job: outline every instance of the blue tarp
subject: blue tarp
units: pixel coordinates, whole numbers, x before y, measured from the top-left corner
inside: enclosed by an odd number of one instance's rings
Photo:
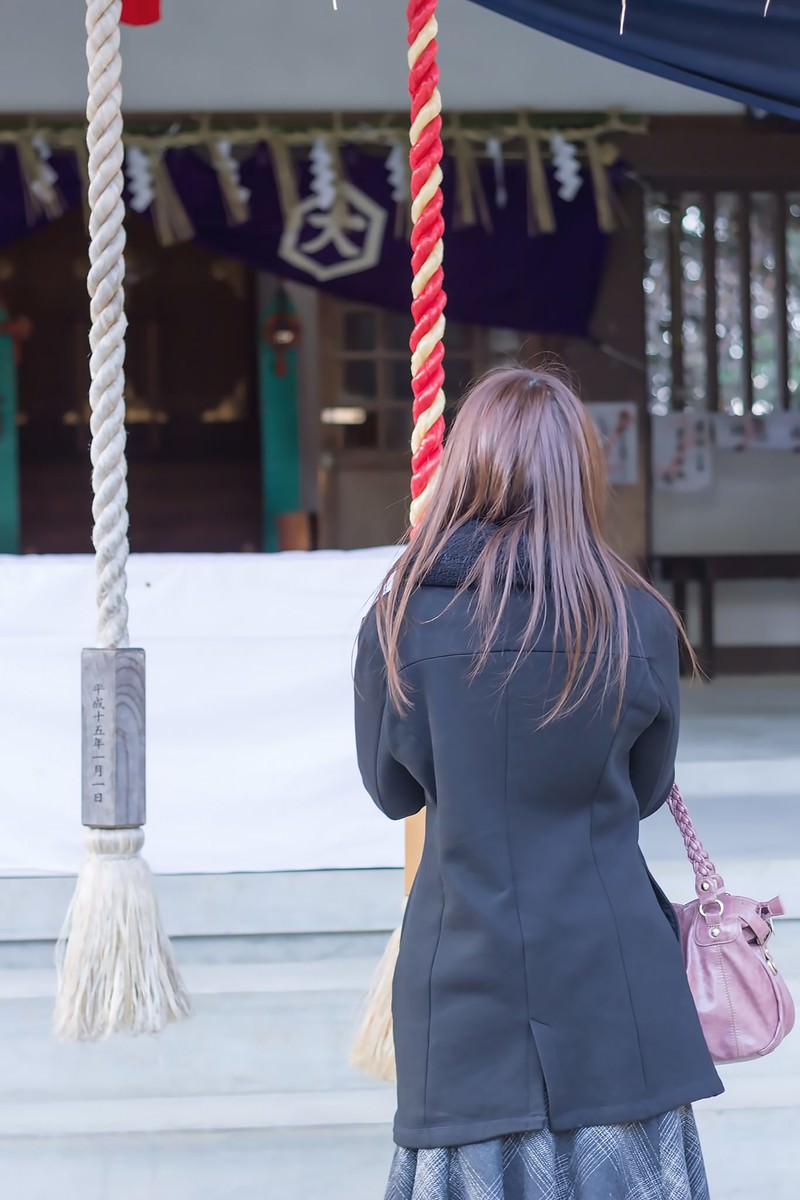
[[[620,0],[471,0],[480,5],[564,41],[635,68],[789,118],[800,119],[800,0],[773,0],[765,17],[763,0],[628,0],[624,34],[620,35]]]

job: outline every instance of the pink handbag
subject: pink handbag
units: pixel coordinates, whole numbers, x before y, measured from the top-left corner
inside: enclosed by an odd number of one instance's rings
[[[796,1012],[789,989],[775,965],[767,945],[773,933],[772,918],[785,912],[779,897],[765,903],[729,894],[694,829],[679,789],[675,785],[667,803],[682,834],[689,858],[694,868],[698,899],[684,905],[675,905],[687,975],[709,1050],[715,1063],[722,1064],[758,1059],[774,1050],[793,1029]]]

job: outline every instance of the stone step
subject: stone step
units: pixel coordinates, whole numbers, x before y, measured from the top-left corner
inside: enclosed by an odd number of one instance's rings
[[[347,1055],[375,960],[344,958],[316,963],[189,965],[184,974],[193,999],[194,1017],[164,1030],[157,1038],[116,1037],[97,1044],[78,1044],[56,1041],[50,1029],[55,976],[52,971],[0,971],[0,1102],[101,1101],[105,1098],[149,1098],[178,1096],[359,1090],[368,1085],[363,1077],[350,1069]]]
[[[214,939],[262,939],[265,956],[278,947],[278,939],[305,939],[314,957],[317,949],[311,939],[337,939],[340,954],[348,937],[381,937],[394,928],[400,919],[403,889],[401,869],[381,869],[156,876],[156,886],[167,931],[172,938],[184,943],[187,959],[193,943],[213,956]],[[800,844],[800,805],[787,798],[747,796],[722,799],[709,796],[691,805],[696,828],[732,891],[762,899],[781,893],[789,916],[800,919]],[[24,958],[23,946],[53,942],[59,933],[74,887],[74,878],[67,876],[0,876],[0,967],[16,965],[6,959],[13,945]],[[642,824],[641,844],[652,869],[673,900],[689,900],[694,882],[681,837],[665,810]]]
[[[59,1200],[173,1200],[252,1200],[257,1196],[282,1198],[323,1197],[327,1200],[378,1200],[383,1195],[392,1152],[391,1133],[387,1118],[368,1096],[360,1109],[363,1121],[343,1123],[342,1116],[357,1116],[357,1104],[341,1107],[334,1096],[327,1103],[328,1123],[311,1123],[278,1096],[268,1104],[259,1098],[261,1114],[270,1106],[301,1118],[296,1126],[248,1124],[241,1109],[236,1127],[187,1129],[173,1127],[168,1111],[159,1111],[163,1128],[130,1132],[97,1131],[49,1134],[42,1121],[42,1133],[0,1133],[4,1178],[13,1182],[14,1194],[29,1200],[52,1200],[54,1179],[58,1180]],[[713,1200],[797,1200],[798,1173],[794,1152],[798,1114],[792,1109],[706,1110],[698,1106],[697,1115]],[[80,1125],[80,1112],[72,1122]]]
[[[0,1138],[23,1137],[100,1136],[126,1134],[193,1133],[257,1129],[265,1130],[340,1125],[390,1124],[396,1102],[392,1086],[383,1084],[342,1091],[292,1091],[268,1093],[168,1095],[97,1099],[0,1102]],[[796,1073],[775,1076],[771,1079],[744,1079],[744,1069],[749,1063],[722,1070],[727,1093],[698,1103],[695,1111],[707,1121],[718,1115],[747,1111],[800,1113],[800,1081]],[[732,1072],[739,1071],[738,1082]]]
[[[267,1130],[322,1126],[351,1126],[390,1123],[394,1112],[394,1095],[391,1087],[384,1086],[343,1092],[300,1091],[235,1095],[146,1096],[141,1098],[0,1103],[0,1138],[215,1132],[252,1129]]]
[[[386,932],[396,926],[402,906],[402,869],[386,869],[297,871],[229,874],[157,875],[155,881],[165,925],[171,938],[193,938]],[[0,876],[0,942],[52,940],[57,937],[76,883],[73,876]]]
[[[375,963],[372,959],[345,958],[320,962],[188,965],[184,973],[194,1001],[195,1017],[165,1030],[158,1038],[113,1038],[99,1044],[81,1045],[56,1041],[50,1030],[54,976],[52,971],[0,971],[0,1104],[95,1103],[203,1096],[232,1097],[286,1092],[358,1094],[373,1084],[348,1067],[348,1054],[357,1017]],[[730,1093],[722,1103],[745,1107],[800,1105],[800,1037],[791,1037],[774,1055],[726,1070]],[[782,923],[786,934],[779,959],[795,994],[800,994],[800,923]]]
[[[357,956],[379,957],[390,931],[401,921],[403,877],[400,869],[285,872],[242,874],[155,876],[155,880],[164,922],[181,962],[265,962]],[[0,876],[0,968],[45,968],[53,962],[53,948],[75,887],[74,877],[64,876]]]
[[[13,1194],[23,1200],[53,1200],[56,1179],[58,1200],[240,1200],[380,1200],[384,1193],[392,1152],[391,1132],[388,1125],[344,1126],[339,1125],[268,1130],[246,1129],[217,1132],[63,1136],[58,1138],[11,1137],[0,1141],[4,1180],[13,1181]],[[777,1192],[772,1200],[785,1200]]]

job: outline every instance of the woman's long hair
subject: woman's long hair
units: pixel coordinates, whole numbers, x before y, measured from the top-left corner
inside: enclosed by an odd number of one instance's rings
[[[531,607],[517,661],[536,643],[551,607],[555,637],[563,640],[568,670],[561,693],[543,721],[544,725],[577,709],[601,680],[604,694],[616,687],[621,707],[630,650],[629,612],[624,588],[634,586],[650,593],[671,613],[680,631],[680,623],[666,601],[607,545],[602,532],[607,496],[605,461],[598,435],[584,405],[566,383],[554,373],[512,367],[492,370],[474,385],[464,399],[447,439],[436,489],[421,526],[386,579],[377,602],[377,628],[386,663],[389,694],[399,712],[410,707],[410,697],[401,677],[398,647],[410,599],[458,529],[474,521],[490,532],[458,591],[474,590],[474,616],[481,634],[473,673],[485,667],[522,565],[530,585]]]

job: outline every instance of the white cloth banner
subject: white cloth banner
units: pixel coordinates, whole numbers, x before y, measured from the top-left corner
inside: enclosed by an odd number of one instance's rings
[[[360,620],[397,551],[384,549],[344,553],[259,555],[133,556],[129,570],[132,643],[147,651],[148,809],[146,857],[157,872],[190,873],[400,866],[403,860],[402,828],[381,816],[363,790],[356,766],[353,731],[352,658]],[[80,651],[94,640],[94,563],[88,556],[0,558],[0,873],[75,872],[83,858],[80,816]]]

